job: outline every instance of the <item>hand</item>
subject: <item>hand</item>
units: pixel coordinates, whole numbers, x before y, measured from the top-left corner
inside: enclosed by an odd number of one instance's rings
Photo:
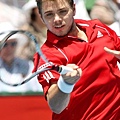
[[[63,78],[66,83],[71,84],[75,84],[80,78],[82,74],[82,72],[81,67],[80,69],[77,65],[73,64],[68,64],[67,67],[69,67],[73,69],[74,70],[66,73],[67,74],[62,75]]]
[[[112,50],[106,47],[104,47],[104,50],[109,53],[113,55],[117,58],[120,59],[120,51]]]

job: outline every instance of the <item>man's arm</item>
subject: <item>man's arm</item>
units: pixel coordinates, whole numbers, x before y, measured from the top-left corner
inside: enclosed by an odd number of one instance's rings
[[[58,114],[62,112],[67,106],[69,102],[70,98],[70,95],[71,91],[70,94],[68,89],[68,92],[65,93],[63,89],[63,92],[62,90],[58,83],[53,83],[49,89],[47,94],[47,98],[48,104],[53,112],[57,113]],[[77,66],[73,64],[69,65],[67,65],[73,69],[73,71],[72,72],[68,72],[68,73],[61,76],[63,80],[63,82],[66,82],[64,83],[74,87],[74,84],[79,80],[82,73],[82,70]],[[59,78],[58,82],[60,80]]]
[[[53,84],[53,86],[52,84],[48,91],[47,98],[48,104],[52,111],[58,114],[60,113],[65,109],[69,102],[70,98],[70,93],[68,94],[64,93],[61,91],[59,89],[57,84]]]

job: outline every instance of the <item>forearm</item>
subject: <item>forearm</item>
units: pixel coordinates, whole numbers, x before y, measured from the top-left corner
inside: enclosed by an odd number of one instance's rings
[[[48,103],[50,107],[53,112],[58,113],[62,112],[67,106],[70,100],[70,95],[74,87],[75,83],[79,80],[82,73],[82,70],[77,66],[73,64],[69,64],[73,70],[72,71],[67,73],[60,76],[58,82],[51,85],[48,91],[47,98]]]
[[[70,94],[67,94],[60,91],[57,85],[58,84],[54,84],[49,88],[48,92],[47,97],[48,104],[53,112],[57,113],[58,114],[64,110],[68,104],[70,99]]]

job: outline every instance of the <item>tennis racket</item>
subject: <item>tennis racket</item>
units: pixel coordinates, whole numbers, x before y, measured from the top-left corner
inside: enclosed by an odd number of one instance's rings
[[[41,50],[37,40],[35,36],[31,33],[27,31],[21,30],[14,30],[16,31],[11,31],[6,35],[5,36],[1,41],[0,39],[0,50],[3,51],[1,50],[5,48],[4,47],[6,44],[9,38],[16,34],[21,33],[19,34],[23,34],[29,38],[29,40],[33,41],[33,42],[35,46],[36,51],[43,60],[44,60],[45,64],[43,64],[43,65],[39,67],[37,71],[32,73],[32,72],[29,74],[23,79],[17,79],[17,77],[13,79],[12,76],[12,72],[9,78],[12,78],[12,80],[6,79],[5,77],[6,75],[1,72],[2,70],[0,70],[0,81],[5,84],[11,86],[19,86],[24,84],[29,81],[37,75],[40,74],[45,71],[50,70],[55,70],[61,74],[64,74],[70,71],[72,71],[72,69],[68,67],[64,66],[62,66],[54,65],[52,62],[48,61],[46,57]],[[1,35],[5,33],[0,33],[0,35]],[[24,70],[24,65],[23,68]],[[1,65],[0,68],[1,69]],[[21,69],[21,66],[20,67]]]

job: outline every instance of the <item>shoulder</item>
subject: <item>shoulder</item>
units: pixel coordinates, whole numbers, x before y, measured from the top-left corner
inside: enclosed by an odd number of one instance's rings
[[[96,30],[98,31],[99,28],[99,30],[103,30],[108,33],[109,33],[109,35],[113,36],[111,35],[116,34],[115,31],[110,28],[110,27],[103,23],[98,19],[87,20],[83,20],[79,19],[81,20],[76,19],[75,21],[76,23],[77,24],[81,26],[83,26],[89,29],[89,28],[93,28],[94,32]],[[96,28],[97,28],[98,29],[96,29]]]
[[[98,25],[107,26],[100,21],[101,20],[96,19],[88,20],[76,19],[75,18],[75,23],[78,24],[83,24],[87,26],[87,25],[90,26]]]

